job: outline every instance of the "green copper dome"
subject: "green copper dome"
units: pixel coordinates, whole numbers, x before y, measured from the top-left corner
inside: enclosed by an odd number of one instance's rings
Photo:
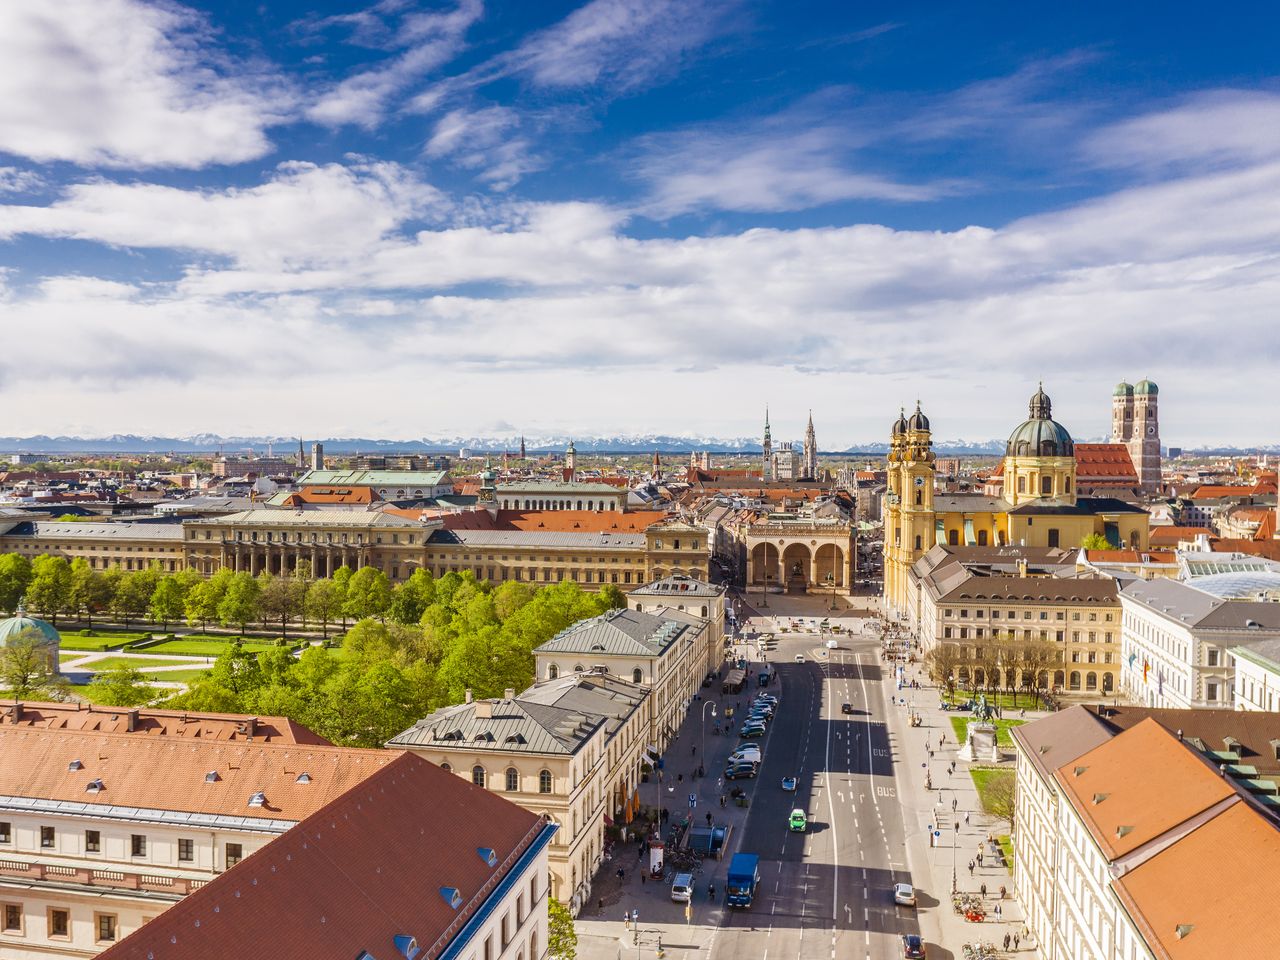
[[[1134,391],[1136,395],[1148,395],[1153,396],[1159,394],[1158,386],[1153,382],[1145,378],[1136,384]]]
[[[1051,418],[1051,400],[1041,387],[1030,401],[1029,418],[1017,427],[1009,437],[1006,450],[1008,456],[1074,457],[1074,442],[1065,427]]]
[[[20,610],[16,616],[0,621],[0,647],[6,646],[25,631],[32,631],[41,638],[43,643],[54,648],[55,652],[60,644],[60,636],[57,630],[50,624],[42,620],[26,616],[24,612]]]
[[[1133,386],[1123,380],[1122,382],[1118,384],[1113,392],[1113,397],[1123,397],[1132,396],[1134,392]]]

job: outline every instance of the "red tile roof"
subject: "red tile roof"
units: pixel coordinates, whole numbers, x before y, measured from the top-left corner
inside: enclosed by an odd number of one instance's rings
[[[1191,499],[1218,499],[1232,497],[1245,497],[1253,495],[1255,491],[1254,486],[1230,485],[1201,485],[1189,494]]]
[[[303,726],[283,717],[262,716],[251,718],[245,715],[207,713],[139,708],[96,707],[90,704],[27,702],[20,704],[16,714],[13,703],[0,705],[0,726],[36,727],[43,729],[172,737],[210,741],[245,741],[252,737],[255,742],[312,745],[331,745],[329,741]],[[132,731],[129,730],[131,712],[135,714]]]
[[[1269,540],[1275,538],[1277,534],[1277,512],[1274,510],[1269,510],[1252,539],[1262,541]]]
[[[1139,479],[1127,447],[1120,443],[1076,443],[1075,448],[1077,484],[1128,486],[1139,484]]]
[[[371,487],[327,486],[306,486],[284,498],[286,506],[297,506],[305,504],[367,504],[380,501],[381,497]]]
[[[1087,559],[1091,562],[1104,563],[1138,563],[1147,562],[1157,564],[1177,564],[1176,551],[1141,551],[1129,549],[1123,550],[1086,550]]]
[[[1157,543],[1174,544],[1182,540],[1193,540],[1198,536],[1203,535],[1213,538],[1215,535],[1214,531],[1206,527],[1182,526],[1151,526],[1150,531],[1150,540],[1153,545]]]
[[[150,809],[292,821],[304,819],[396,758],[395,752],[325,746],[194,739],[5,726],[0,727],[0,795],[81,803],[88,802]],[[258,792],[266,793],[264,806],[248,807],[249,797]],[[87,794],[86,787],[95,779],[103,780],[102,792]],[[301,773],[307,773],[311,782],[297,783]],[[212,783],[205,779],[212,770],[219,774]],[[79,759],[81,769],[69,769]]]
[[[388,765],[99,956],[101,960],[223,960],[246,953],[278,960],[315,960],[320,957],[357,958],[365,951],[380,960],[400,958],[393,939],[401,935],[416,938],[420,960],[437,958],[524,853],[537,843],[545,825],[541,817],[411,754],[388,754]],[[456,909],[445,901],[440,888],[456,888],[462,902]],[[479,849],[493,850],[498,863],[493,868],[480,856]],[[538,878],[540,892],[546,890],[546,876]]]
[[[1267,559],[1280,561],[1280,540],[1275,539],[1267,540],[1222,539],[1211,542],[1210,549],[1216,552],[1234,552],[1263,557]]]

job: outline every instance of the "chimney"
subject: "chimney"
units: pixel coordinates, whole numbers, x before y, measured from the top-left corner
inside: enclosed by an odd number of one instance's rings
[[[1028,575],[1028,565],[1025,558],[1019,558],[1017,564],[1018,574],[1020,578],[1026,578]]]
[[[491,719],[493,716],[493,702],[490,700],[479,700],[474,702],[474,716],[478,719]]]
[[[13,721],[16,724],[21,721],[23,714],[23,706],[22,702],[15,700],[11,713]]]
[[[255,716],[248,718],[246,722],[247,732],[248,737],[251,739],[256,735],[257,731],[258,718]]]
[[[127,711],[127,732],[131,733],[136,732],[139,715],[139,711],[136,707]]]
[[[472,702],[472,691],[469,687],[465,691],[464,703],[469,704]]]
[[[504,699],[509,700],[514,700],[515,696],[515,688],[506,688],[504,691]]]

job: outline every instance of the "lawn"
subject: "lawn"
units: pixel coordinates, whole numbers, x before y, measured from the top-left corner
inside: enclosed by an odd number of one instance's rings
[[[194,666],[192,659],[169,659],[165,658],[145,659],[139,657],[109,656],[91,662],[85,665],[85,669],[96,671],[101,671],[123,666],[136,668],[143,671],[162,666]]]
[[[165,641],[149,646],[137,652],[150,654],[191,655],[213,658],[218,656],[232,645],[225,637],[217,640],[201,640],[184,638]],[[242,645],[244,652],[260,653],[276,648],[273,643],[257,641],[245,641]]]
[[[60,652],[59,657],[60,664],[80,659],[89,654],[85,652]]]
[[[988,704],[993,707],[999,706],[1003,710],[1020,709],[1043,709],[1043,704],[1039,703],[1036,694],[1023,691],[1011,693],[1001,691],[994,693],[983,691],[980,693],[985,696]],[[971,694],[958,689],[955,693],[943,696],[943,700],[953,705],[965,703],[971,699],[975,699],[979,694]]]
[[[1006,863],[1009,865],[1011,870],[1014,862],[1013,857],[1013,844],[1012,837],[1008,834],[997,837],[997,841],[1002,849]]]
[[[198,669],[177,670],[147,673],[147,679],[151,681],[176,682],[188,683],[200,677],[208,672],[207,668],[196,668]]]
[[[997,745],[1005,747],[1012,747],[1012,740],[1010,734],[1010,728],[1021,725],[1027,721],[1017,719],[994,719],[990,721],[996,726]],[[967,737],[967,725],[972,718],[962,716],[958,717],[954,716],[950,718],[954,730],[957,744],[963,745]]]
[[[61,650],[76,650],[90,652],[105,650],[109,647],[114,647],[138,637],[129,635],[104,634],[86,637],[73,634],[61,636]]]
[[[994,816],[1008,816],[1007,812],[1001,809],[1001,797],[1012,796],[1015,773],[1014,769],[1003,769],[991,767],[978,767],[970,770],[983,810]]]

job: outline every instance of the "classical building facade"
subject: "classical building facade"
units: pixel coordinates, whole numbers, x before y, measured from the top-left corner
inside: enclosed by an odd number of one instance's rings
[[[502,482],[497,485],[495,497],[500,509],[531,510],[625,511],[629,490],[605,483],[582,481],[533,480],[525,481]],[[573,465],[566,467],[570,472],[577,468]],[[567,456],[572,459],[574,455],[571,451]]]
[[[747,558],[746,584],[748,589],[755,588],[765,591],[776,588],[795,593],[851,593],[856,571],[856,535],[853,523],[839,518],[826,519],[779,515],[771,515],[746,527],[745,537]]]
[[[1161,453],[1158,410],[1158,385],[1144,378],[1134,386],[1122,381],[1113,391],[1113,413],[1112,438],[1114,442],[1124,444],[1128,449],[1142,489],[1147,495],[1158,492],[1161,482]]]
[[[1114,546],[1145,550],[1149,544],[1148,515],[1140,507],[1109,497],[1080,497],[1076,487],[1074,443],[1066,428],[1052,419],[1050,398],[1040,388],[1031,399],[1028,418],[1010,434],[1002,467],[1002,495],[935,492],[936,456],[932,448],[930,421],[918,407],[909,419],[902,413],[892,429],[885,511],[884,567],[886,603],[891,611],[902,616],[908,603],[910,570],[915,561],[937,543],[956,545],[1015,545],[1076,548],[1090,534],[1102,535]]]

